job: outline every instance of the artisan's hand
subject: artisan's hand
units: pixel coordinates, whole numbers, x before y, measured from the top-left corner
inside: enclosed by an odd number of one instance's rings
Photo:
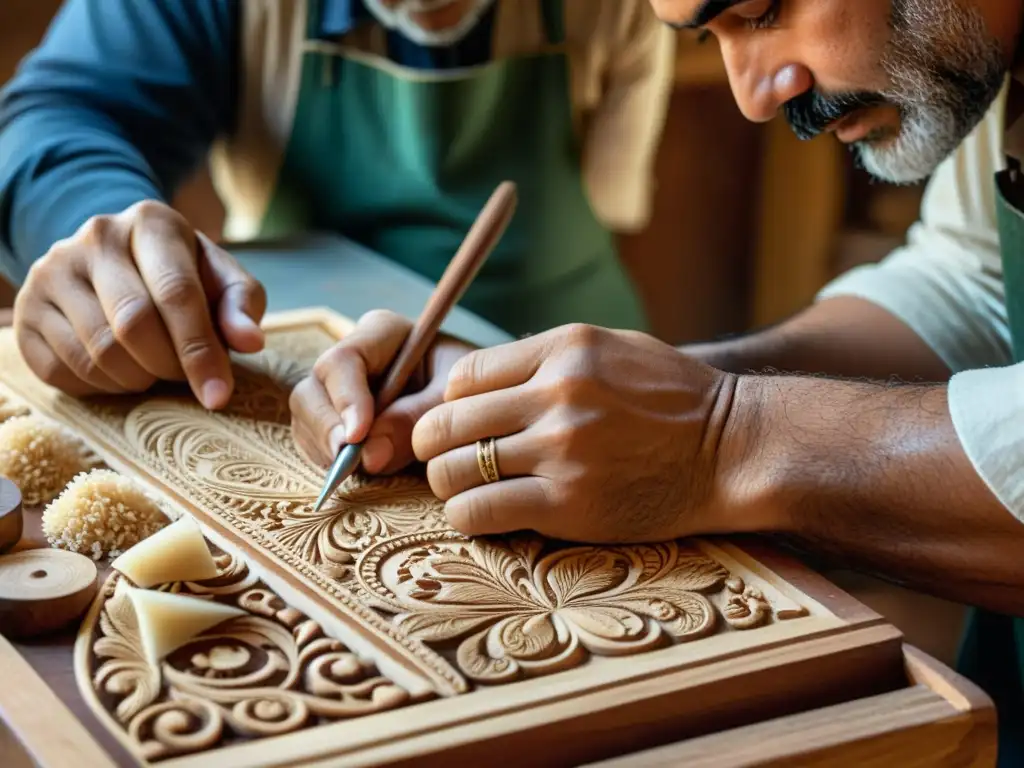
[[[460,360],[451,373],[444,404],[428,412],[417,424],[412,439],[418,459],[428,462],[428,478],[434,493],[447,502],[445,511],[452,526],[469,536],[529,529],[561,539],[595,542],[662,540],[716,527],[708,512],[715,506],[717,454],[735,386],[735,377],[701,364],[647,335],[570,325],[508,345],[475,352]],[[495,436],[499,481],[486,485],[478,465],[476,441]]]
[[[413,393],[398,399],[375,419],[374,396],[369,382],[379,384],[412,328],[408,320],[390,311],[376,310],[363,316],[353,331],[319,358],[311,374],[296,386],[290,398],[293,434],[299,447],[311,461],[323,467],[330,466],[343,443],[367,439],[362,452],[362,469],[371,474],[394,473],[415,460],[410,441],[413,427],[422,414],[442,402],[449,371],[458,360],[472,350],[470,346],[445,338],[439,339],[429,353],[421,376],[406,388]]]
[[[157,380],[187,380],[200,402],[211,410],[225,406],[234,386],[227,349],[254,353],[263,347],[264,336],[259,326],[266,304],[265,290],[237,264],[232,256],[192,229],[181,215],[159,202],[142,202],[117,215],[92,217],[69,239],[57,243],[34,264],[16,299],[14,323],[20,349],[29,366],[44,381],[74,396],[144,391]]]

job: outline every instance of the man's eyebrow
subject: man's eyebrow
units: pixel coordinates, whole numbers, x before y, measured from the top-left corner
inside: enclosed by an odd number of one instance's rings
[[[701,4],[696,11],[690,21],[678,23],[670,23],[669,25],[677,29],[697,29],[704,26],[712,21],[725,11],[734,6],[746,0],[702,0]]]

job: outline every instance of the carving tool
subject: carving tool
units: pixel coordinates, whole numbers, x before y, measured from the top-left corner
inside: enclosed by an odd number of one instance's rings
[[[447,315],[462,297],[483,264],[503,235],[515,211],[517,197],[516,184],[506,181],[499,185],[480,213],[433,291],[420,316],[390,367],[386,379],[375,397],[375,412],[379,415],[399,396],[428,351]],[[364,441],[343,445],[329,471],[323,489],[313,509],[317,513],[325,502],[344,481],[353,474],[359,465]]]

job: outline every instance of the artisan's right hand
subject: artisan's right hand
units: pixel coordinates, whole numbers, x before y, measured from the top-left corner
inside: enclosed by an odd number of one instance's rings
[[[157,380],[187,381],[203,406],[215,410],[227,404],[234,386],[227,349],[255,353],[263,348],[264,337],[259,325],[266,307],[265,290],[225,251],[193,229],[181,215],[161,202],[145,201],[113,216],[96,216],[85,223],[72,237],[58,242],[33,265],[15,301],[14,323],[21,354],[37,376],[47,383],[74,396],[145,391]]]
[[[319,358],[311,373],[296,386],[290,398],[293,436],[302,452],[314,463],[325,468],[330,465],[344,443],[366,441],[362,453],[362,467],[368,474],[391,474],[414,462],[411,437],[415,424],[424,413],[443,402],[449,372],[458,360],[473,350],[471,346],[446,337],[439,338],[432,347],[420,372],[406,387],[406,393],[375,418],[375,403],[370,381],[379,385],[412,328],[412,323],[398,314],[382,309],[365,314],[352,331]]]

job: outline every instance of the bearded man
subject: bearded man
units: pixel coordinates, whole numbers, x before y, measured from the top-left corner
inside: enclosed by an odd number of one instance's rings
[[[237,240],[282,236],[311,229],[339,232],[436,282],[494,188],[508,178],[519,185],[517,216],[461,303],[516,336],[576,320],[633,328],[646,326],[645,312],[619,258],[614,235],[643,228],[650,215],[653,161],[674,79],[674,33],[638,0],[66,0],[40,47],[27,57],[0,101],[0,263],[20,287],[14,321],[23,354],[40,377],[70,393],[141,391],[158,379],[187,379],[203,404],[218,409],[230,395],[232,380],[225,347],[245,352],[260,348],[265,289],[167,205],[178,186],[212,153],[213,181],[227,209],[226,237]]]
[[[1019,166],[1024,153],[1024,1],[1008,0],[651,0],[657,15],[673,27],[702,29],[718,37],[738,106],[750,120],[767,121],[781,110],[801,138],[830,132],[851,147],[868,171],[898,184],[931,177],[921,216],[905,245],[878,265],[863,267],[827,286],[814,306],[774,328],[750,336],[676,350],[640,333],[573,325],[497,348],[471,351],[447,339],[435,347],[433,381],[420,395],[434,406],[414,426],[400,417],[403,400],[375,420],[365,374],[383,371],[409,329],[407,321],[378,311],[363,319],[353,336],[325,355],[292,395],[295,433],[310,458],[326,465],[343,442],[369,438],[363,455],[366,472],[391,472],[419,458],[454,527],[470,535],[533,529],[552,536],[583,541],[638,541],[707,533],[770,533],[906,585],[976,607],[963,644],[961,669],[994,696],[1001,720],[1001,765],[1024,766],[1024,362],[1024,183]],[[481,470],[480,455],[496,456],[497,474]]]

